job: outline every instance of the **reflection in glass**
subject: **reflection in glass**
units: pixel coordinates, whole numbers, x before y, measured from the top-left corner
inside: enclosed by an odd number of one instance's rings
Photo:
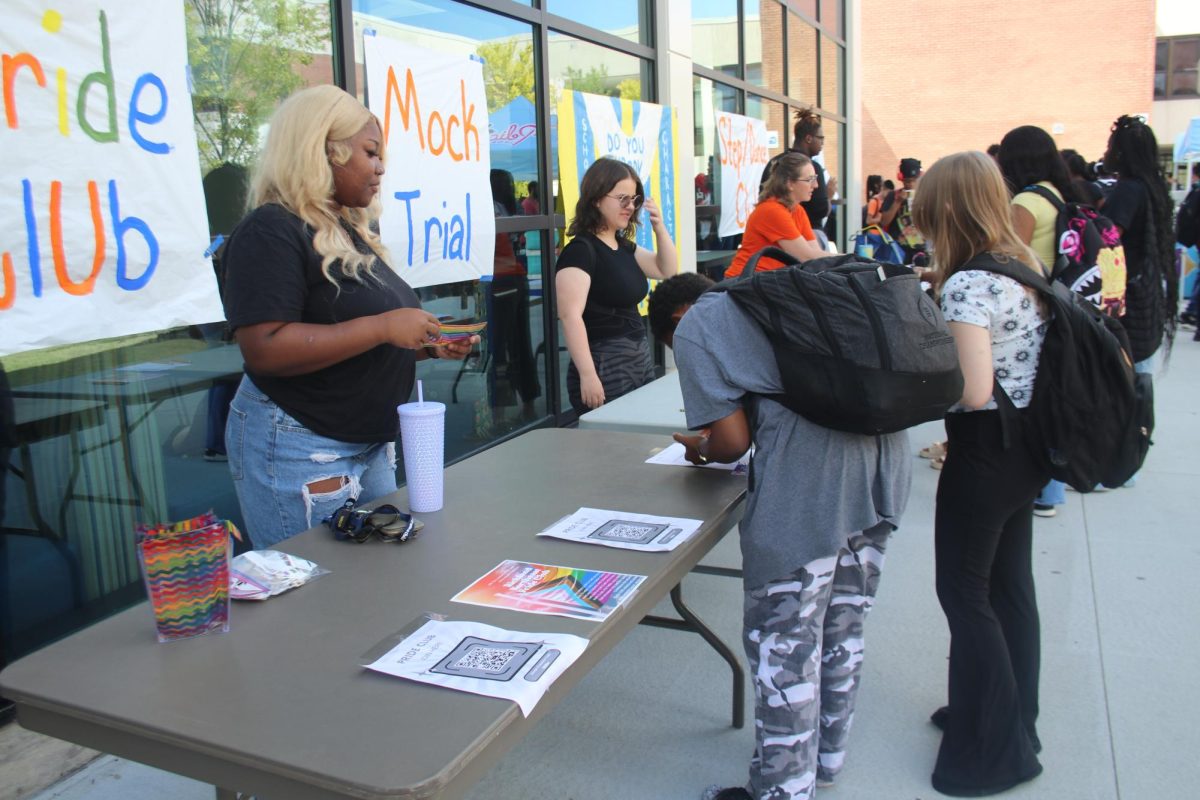
[[[787,0],[787,5],[796,12],[806,15],[810,20],[817,20],[817,0]]]
[[[606,0],[602,2],[581,2],[577,0],[544,0],[543,6],[549,13],[570,19],[574,22],[603,31],[635,43],[652,44],[649,40],[650,27],[647,23],[650,14],[647,0]]]
[[[820,103],[823,110],[840,115],[844,114],[843,92],[844,84],[842,77],[844,70],[844,48],[823,34],[820,38],[821,58],[821,94]]]
[[[696,212],[697,270],[705,273],[711,262],[714,271],[723,271],[736,246],[736,241],[722,241],[719,235],[719,220],[721,208],[721,180],[715,111],[737,112],[737,91],[731,87],[698,77],[693,77],[693,96],[695,127],[694,134],[694,159],[693,166]],[[723,258],[721,253],[709,252],[727,250],[729,258]]]
[[[846,191],[841,185],[840,177],[844,174],[843,153],[843,143],[845,139],[845,125],[834,120],[823,120],[822,131],[824,137],[821,161],[827,173],[827,180],[836,182],[831,186],[843,199]],[[836,242],[841,250],[842,234],[857,228],[861,215],[855,211],[847,212],[844,204],[833,204],[834,192],[830,191],[831,210],[824,227],[826,233],[830,240]]]
[[[717,70],[734,77],[740,77],[737,28],[737,0],[694,0],[692,4],[692,36],[693,62],[698,65]]]
[[[843,0],[820,0],[820,21],[826,30],[838,37],[842,37],[844,33],[844,5]]]
[[[782,152],[785,148],[784,144],[790,134],[790,130],[786,107],[781,103],[768,100],[757,95],[747,94],[745,115],[750,117],[763,120],[766,124],[770,144],[768,150],[772,157]]]
[[[815,29],[795,15],[789,15],[787,47],[788,55],[788,95],[805,104],[816,105],[818,98],[817,75],[817,51],[818,37]]]
[[[446,459],[455,459],[546,414],[545,400],[540,400],[542,379],[533,355],[543,335],[539,234],[531,232],[498,232],[495,239],[494,274],[478,280],[427,287],[418,291],[425,309],[439,316],[457,320],[486,320],[488,324],[476,353],[463,362],[429,360],[418,363],[418,375],[424,382],[425,395],[447,403]],[[432,50],[478,56],[483,62],[489,121],[493,211],[498,218],[541,214],[537,150],[540,132],[537,125],[535,71],[538,61],[531,25],[451,0],[426,0],[398,3],[393,0],[353,0],[356,55],[361,70],[361,33],[364,28]]]
[[[556,117],[560,94],[564,89],[634,100],[648,99],[644,88],[651,86],[651,65],[648,61],[551,30],[549,37],[549,77],[551,112]],[[557,158],[552,158],[553,174],[557,185],[558,171]],[[560,202],[555,209],[558,214],[563,212]],[[556,143],[552,142],[552,150],[556,150]]]

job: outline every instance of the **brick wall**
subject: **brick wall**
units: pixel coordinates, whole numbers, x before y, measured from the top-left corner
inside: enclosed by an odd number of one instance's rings
[[[864,5],[862,17],[862,172],[894,179],[900,157],[919,157],[926,168],[942,155],[967,149],[985,149],[1014,127],[1033,123],[1053,133],[1060,148],[1075,148],[1091,161],[1102,156],[1112,121],[1122,113],[1149,113],[1152,106],[1156,3],[1152,0],[946,0],[872,1]]]

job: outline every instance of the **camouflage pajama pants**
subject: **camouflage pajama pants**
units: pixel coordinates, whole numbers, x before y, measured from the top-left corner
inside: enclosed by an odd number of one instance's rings
[[[837,556],[814,560],[785,578],[745,591],[744,643],[755,688],[756,720],[756,749],[751,761],[749,791],[756,800],[807,800],[812,797],[817,779],[831,780],[841,769],[852,719],[863,654],[863,624],[877,589],[891,525],[886,522],[853,536]]]

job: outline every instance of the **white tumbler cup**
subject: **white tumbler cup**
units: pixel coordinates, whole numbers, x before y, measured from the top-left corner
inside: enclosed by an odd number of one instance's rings
[[[445,405],[439,402],[426,401],[402,404],[397,407],[400,422],[403,457],[406,475],[409,504],[412,512],[434,512],[443,508],[443,470]]]

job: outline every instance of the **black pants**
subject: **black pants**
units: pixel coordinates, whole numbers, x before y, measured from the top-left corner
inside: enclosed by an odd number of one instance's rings
[[[1040,657],[1040,628],[1032,571],[1032,504],[1046,479],[1014,432],[1010,446],[1005,447],[999,411],[948,414],[948,454],[938,483],[935,522],[936,587],[951,633],[948,691],[950,711],[933,776],[933,787],[948,794],[965,794],[994,788],[1000,790],[1041,772],[1035,753]]]

